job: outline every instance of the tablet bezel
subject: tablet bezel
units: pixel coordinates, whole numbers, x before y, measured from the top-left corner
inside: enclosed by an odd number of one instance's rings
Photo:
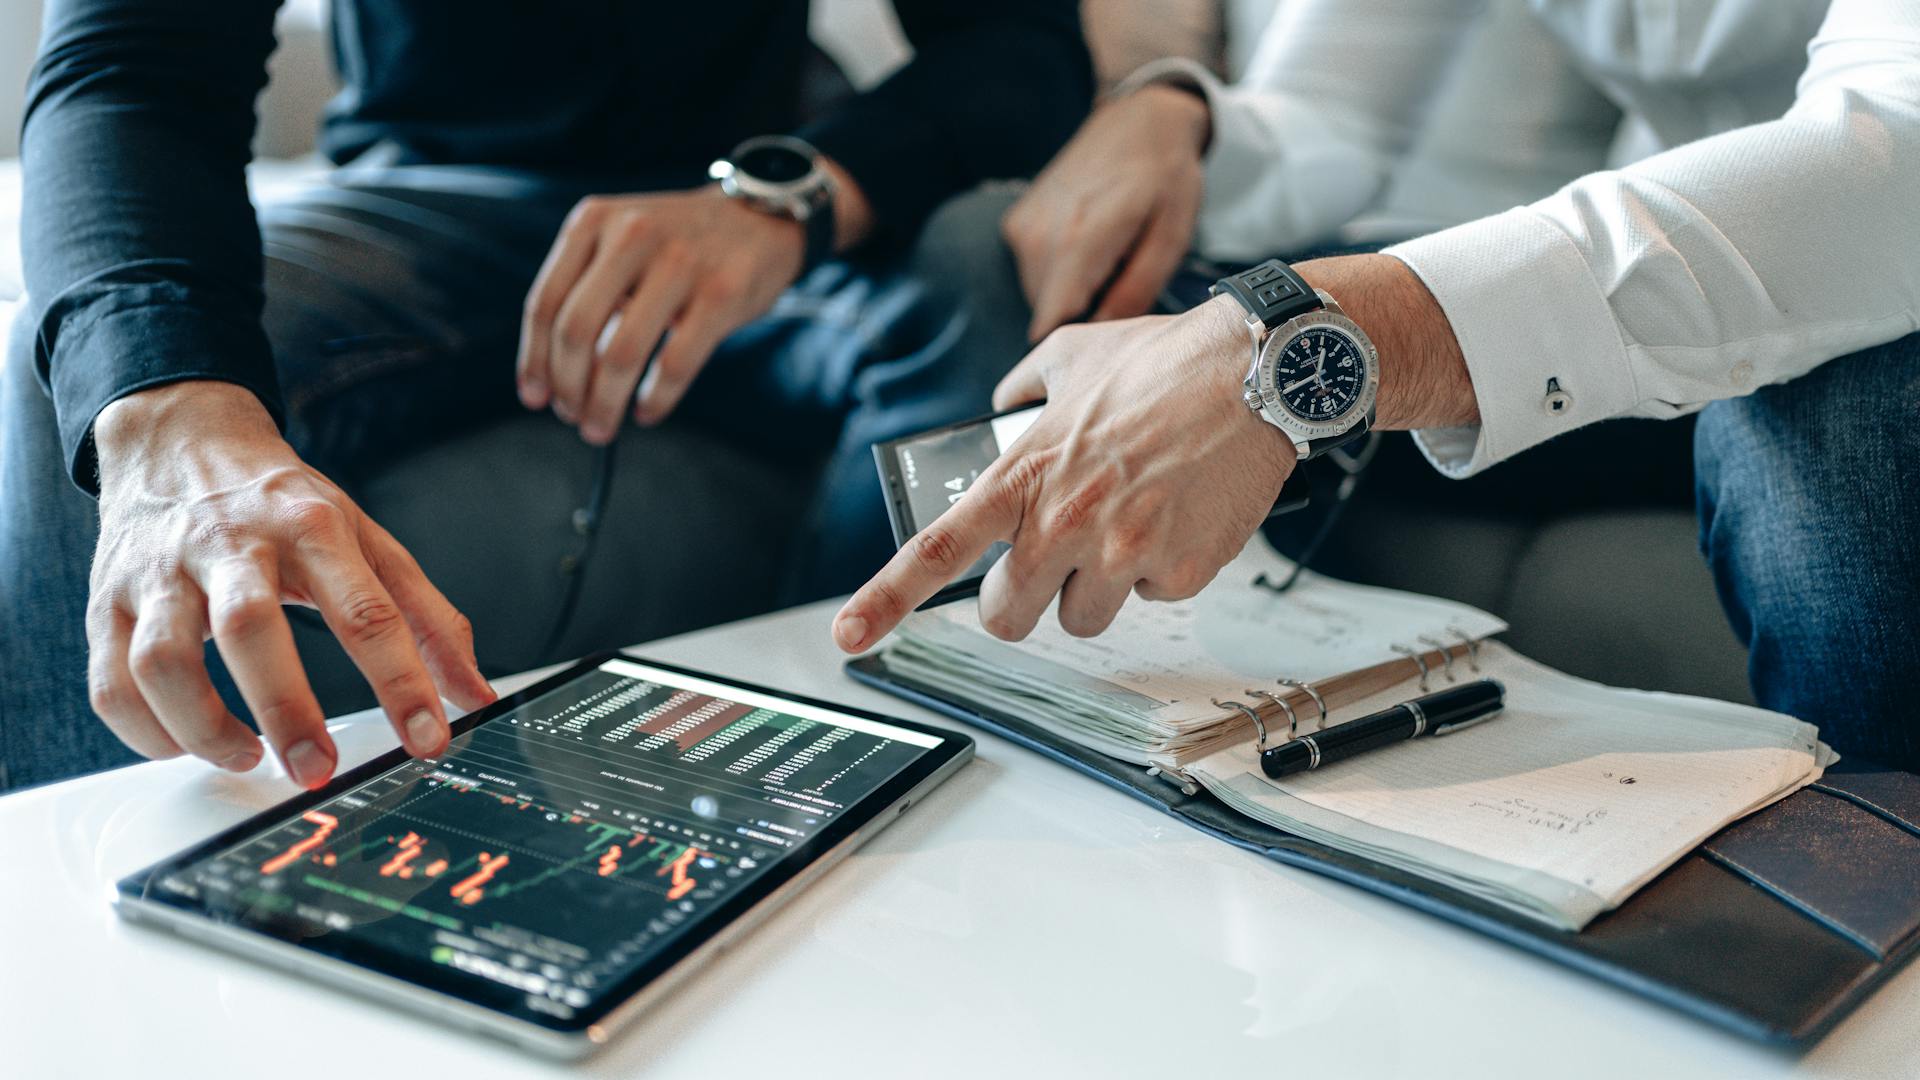
[[[626,977],[565,1018],[500,1003],[524,1000],[522,993],[482,977],[349,938],[298,941],[262,926],[215,917],[203,904],[149,889],[151,883],[261,832],[297,819],[302,813],[413,759],[400,747],[340,774],[319,790],[299,794],[118,881],[115,905],[131,916],[128,905],[161,909],[159,921],[189,933],[195,927],[218,932],[229,947],[257,941],[259,957],[284,967],[289,949],[305,961],[339,967],[457,1007],[455,1013],[479,1010],[508,1028],[549,1032],[572,1041],[601,1041],[608,1018],[670,976],[675,967],[743,924],[757,922],[756,908],[805,878],[842,845],[873,825],[930,780],[942,779],[970,755],[974,740],[964,734],[620,651],[592,654],[566,669],[453,722],[455,737],[509,713],[617,659],[931,736],[939,742],[750,881],[712,907]],[[363,986],[365,979],[343,981]]]

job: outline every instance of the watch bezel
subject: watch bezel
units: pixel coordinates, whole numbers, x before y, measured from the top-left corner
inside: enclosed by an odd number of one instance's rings
[[[724,194],[775,210],[803,224],[810,218],[825,194],[831,194],[831,178],[822,165],[820,152],[806,141],[790,136],[756,136],[739,143],[726,157],[712,163],[708,171],[709,177],[719,183]],[[796,153],[808,161],[808,172],[790,181],[771,180],[743,170],[736,162],[749,154],[768,147]]]
[[[1352,320],[1337,312],[1322,309],[1296,316],[1264,336],[1250,379],[1251,387],[1261,403],[1260,413],[1264,419],[1302,443],[1340,435],[1352,430],[1373,413],[1378,391],[1379,369],[1378,352],[1371,340]],[[1275,372],[1277,355],[1301,333],[1314,328],[1330,329],[1350,339],[1363,359],[1364,375],[1360,391],[1353,404],[1339,415],[1328,420],[1312,421],[1303,418],[1290,407],[1279,392]]]

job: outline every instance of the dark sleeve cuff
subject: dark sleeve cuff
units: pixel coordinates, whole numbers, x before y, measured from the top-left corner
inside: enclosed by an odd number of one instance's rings
[[[872,206],[880,239],[910,240],[937,205],[989,179],[1028,178],[1040,170],[1075,131],[1090,107],[1093,81],[1091,62],[1079,33],[1076,4],[1066,0],[1027,0],[1023,6],[968,0],[962,3],[903,5],[898,8],[916,51],[915,58],[899,71],[799,133],[853,176]]]
[[[113,309],[95,317],[73,315],[56,334],[45,332],[53,319],[44,320],[35,352],[36,364],[55,401],[62,447],[72,480],[87,493],[98,496],[98,471],[93,440],[94,420],[108,404],[131,393],[174,382],[201,379],[241,384],[258,396],[280,426],[284,427],[284,412],[268,342],[259,324],[240,318],[225,318],[207,311],[138,295],[147,289],[124,289]]]
[[[915,122],[913,115],[890,100],[866,96],[857,99],[800,132],[805,139],[852,176],[872,207],[878,240],[908,238],[916,234],[921,224],[943,200],[968,187],[965,175],[943,163],[943,154],[931,125]],[[875,138],[875,132],[888,132],[888,138]]]

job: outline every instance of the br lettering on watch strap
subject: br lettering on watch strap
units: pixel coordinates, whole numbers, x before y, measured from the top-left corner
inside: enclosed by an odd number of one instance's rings
[[[1225,293],[1234,297],[1270,331],[1298,316],[1323,307],[1318,294],[1289,266],[1279,260],[1268,260],[1245,271],[1220,279],[1210,290],[1216,294]]]

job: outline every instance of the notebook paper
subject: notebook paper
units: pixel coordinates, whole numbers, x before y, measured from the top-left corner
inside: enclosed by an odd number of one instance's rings
[[[916,614],[903,623],[888,650],[888,664],[921,680],[1004,708],[1127,760],[1142,761],[1224,722],[1216,697],[1240,695],[1250,685],[1274,688],[1281,677],[1312,681],[1394,660],[1403,649],[1484,637],[1505,630],[1504,622],[1469,605],[1400,591],[1357,585],[1308,573],[1286,594],[1253,584],[1258,576],[1283,579],[1293,566],[1257,535],[1202,593],[1187,602],[1128,602],[1107,632],[1093,639],[1072,638],[1059,627],[1055,607],[1049,607],[1033,633],[1019,644],[1002,642],[980,629],[975,602],[962,601]]]
[[[1276,781],[1261,775],[1256,748],[1244,743],[1192,764],[1190,774],[1234,809],[1282,829],[1446,883],[1539,919],[1574,930],[1613,907],[1726,823],[1811,783],[1831,759],[1812,726],[1777,713],[1705,699],[1609,688],[1554,671],[1490,642],[1482,649],[1482,668],[1507,686],[1507,706],[1494,720],[1453,734],[1410,740]],[[1336,719],[1349,719],[1396,704],[1409,695],[1402,687],[1344,709]]]

